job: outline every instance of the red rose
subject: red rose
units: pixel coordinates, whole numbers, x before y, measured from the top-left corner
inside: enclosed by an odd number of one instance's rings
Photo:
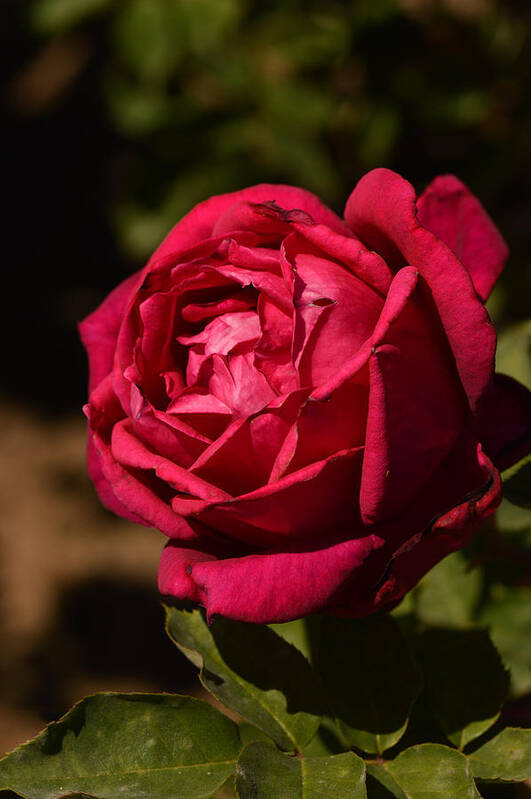
[[[283,621],[321,610],[355,616],[392,605],[444,556],[467,543],[475,526],[495,509],[502,497],[499,471],[529,451],[529,392],[510,378],[494,375],[495,333],[483,304],[504,265],[508,249],[478,200],[453,176],[438,177],[418,200],[411,185],[390,170],[378,169],[363,177],[351,195],[342,221],[309,192],[288,186],[262,185],[210,199],[196,207],[174,228],[143,270],[122,283],[80,327],[90,360],[89,469],[103,503],[124,517],[158,528],[171,538],[160,560],[160,592],[200,602],[210,613],[255,622]]]

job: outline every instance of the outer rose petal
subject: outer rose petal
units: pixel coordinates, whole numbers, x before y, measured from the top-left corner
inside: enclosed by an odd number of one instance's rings
[[[416,199],[414,190],[410,183],[389,169],[375,169],[361,179],[349,198],[345,211],[346,220],[367,244],[383,254],[389,264],[399,268],[406,263],[416,268],[428,283],[440,318],[456,361],[458,371],[472,409],[476,407],[492,377],[496,342],[495,333],[487,313],[477,295],[467,271],[448,246],[419,224],[416,217]]]
[[[417,216],[423,227],[432,232],[452,250],[468,270],[478,294],[484,302],[487,299],[503,268],[508,255],[508,247],[491,219],[477,199],[462,182],[452,175],[436,177],[417,201]]]
[[[103,505],[109,510],[124,518],[134,522],[149,526],[149,523],[136,514],[131,511],[117,498],[112,489],[112,486],[103,473],[99,454],[94,444],[93,438],[89,435],[87,446],[87,456],[88,474],[93,483],[99,497]]]
[[[228,618],[257,623],[284,622],[322,610],[345,581],[362,568],[365,561],[383,542],[375,536],[369,536],[305,550],[303,545],[291,551],[277,551],[221,560],[214,559],[202,552],[183,549],[170,543],[163,551],[159,569],[159,588],[161,593],[182,598],[193,597],[206,607],[208,616],[220,614]]]
[[[439,325],[430,315],[426,287],[423,281],[411,280],[417,273],[410,267],[405,267],[397,273],[387,297],[387,306],[401,306],[400,312],[370,357],[370,389],[363,473],[360,496],[361,515],[364,521],[370,523],[396,517],[413,501],[439,464],[447,457],[460,433],[466,409],[466,402],[446,343],[439,334]]]
[[[298,188],[284,185],[260,184],[238,191],[212,197],[196,206],[173,228],[153,255],[150,264],[169,254],[186,249],[201,241],[210,237],[219,218],[226,213],[237,203],[262,203],[275,202],[284,209],[299,209],[309,214],[315,222],[325,224],[340,233],[347,233],[346,227],[340,218],[329,209],[311,192]],[[237,220],[230,227],[236,230]]]
[[[79,324],[80,337],[87,351],[89,362],[89,393],[109,374],[113,366],[114,355],[120,327],[129,301],[135,290],[141,283],[143,270],[132,275],[122,282],[112,291],[95,311]]]
[[[374,594],[356,608],[356,615],[364,616],[378,609],[391,609],[435,565],[447,555],[467,545],[479,524],[496,510],[502,498],[502,485],[499,473],[479,447],[478,452],[478,460],[490,475],[490,480],[483,491],[472,496],[436,520],[426,531],[409,541],[395,552],[384,582]]]

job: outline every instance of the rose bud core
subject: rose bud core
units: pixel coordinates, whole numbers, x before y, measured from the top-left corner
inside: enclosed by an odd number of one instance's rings
[[[501,499],[500,471],[530,452],[530,392],[511,378],[494,374],[495,333],[484,304],[503,267],[508,247],[478,200],[453,176],[437,177],[418,199],[410,183],[385,168],[364,175],[350,196],[342,220],[307,191],[290,186],[260,185],[210,199],[198,205],[175,226],[144,268],[121,283],[79,327],[90,361],[88,470],[103,503],[122,517],[160,529],[169,539],[159,564],[160,592],[200,603],[212,614],[258,623],[288,620],[321,611],[355,617],[393,607],[441,557],[467,544],[478,524],[495,510]]]

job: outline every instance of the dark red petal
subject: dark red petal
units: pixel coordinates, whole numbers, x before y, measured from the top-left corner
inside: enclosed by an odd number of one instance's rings
[[[452,175],[436,177],[417,201],[417,216],[423,227],[433,233],[451,249],[468,270],[478,294],[482,300],[486,301],[502,270],[509,253],[507,245],[491,219],[479,201],[462,182]]]
[[[337,530],[359,524],[358,494],[361,471],[362,447],[338,452],[326,459],[310,465],[230,501],[189,505],[176,499],[172,504],[175,510],[188,515],[193,512],[194,517],[229,536],[261,548],[272,546],[286,538],[316,538],[328,533],[335,534]]]
[[[455,365],[436,319],[432,319],[423,282],[412,284],[412,267],[401,269],[396,275],[387,298],[388,307],[395,307],[395,320],[382,336],[370,359],[370,391],[360,503],[362,518],[367,524],[396,516],[412,501],[437,467],[448,455],[460,434],[467,408],[466,401],[455,369]]]
[[[382,583],[373,597],[357,608],[357,614],[364,615],[378,609],[392,607],[436,564],[447,555],[467,545],[478,526],[496,510],[502,498],[502,488],[500,475],[479,447],[478,452],[478,462],[483,468],[486,480],[481,490],[477,492],[455,507],[435,520],[422,534],[413,538],[395,553]]]
[[[398,267],[409,264],[417,269],[429,285],[437,310],[455,358],[460,377],[468,397],[471,408],[475,409],[493,375],[496,340],[488,315],[476,293],[468,272],[446,244],[420,225],[416,217],[416,199],[413,187],[398,175],[387,169],[375,169],[360,180],[350,197],[345,210],[345,219],[367,244],[382,254],[390,264]]]

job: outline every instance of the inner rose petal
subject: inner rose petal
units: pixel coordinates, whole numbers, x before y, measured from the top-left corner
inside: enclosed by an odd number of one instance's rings
[[[295,259],[295,274],[294,299],[296,314],[293,348],[293,360],[298,363],[302,385],[318,386],[324,382],[354,355],[373,330],[383,306],[382,298],[364,282],[338,264],[309,254],[300,254]]]

